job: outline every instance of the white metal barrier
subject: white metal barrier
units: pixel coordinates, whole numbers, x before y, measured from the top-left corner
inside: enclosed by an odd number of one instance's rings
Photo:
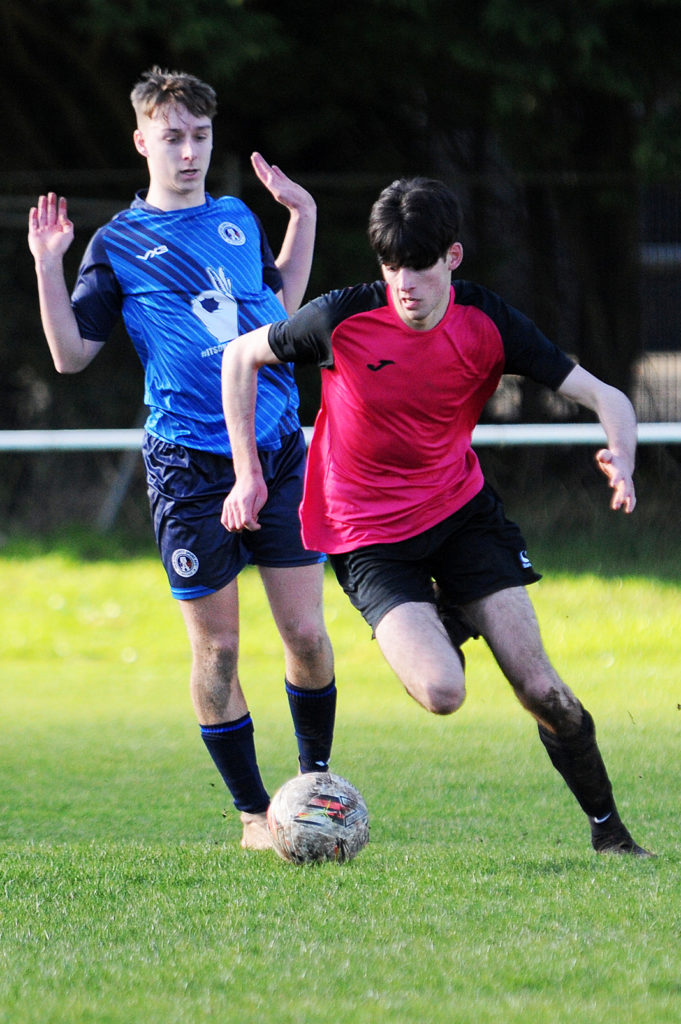
[[[0,452],[40,451],[135,450],[141,447],[143,432],[140,428],[113,429],[29,430],[0,430]],[[473,434],[473,446],[498,445],[537,445],[604,444],[605,436],[600,424],[582,423],[526,424],[479,424]],[[656,444],[681,443],[681,422],[639,423],[638,438],[640,444]],[[312,433],[312,427],[303,427],[308,444]]]
[[[20,430],[0,431],[0,452],[97,451],[124,451],[117,473],[99,510],[96,521],[97,528],[105,532],[113,527],[138,465],[138,453],[142,443],[143,431],[139,428],[122,429]],[[476,427],[473,436],[473,445],[478,446],[536,445],[605,444],[605,435],[599,424],[570,423],[550,424],[515,424],[483,424]],[[639,423],[638,435],[639,443],[646,444],[681,443],[681,422],[652,423]],[[308,444],[312,435],[312,427],[303,427]]]

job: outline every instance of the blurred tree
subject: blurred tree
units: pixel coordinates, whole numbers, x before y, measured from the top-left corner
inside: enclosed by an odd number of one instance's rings
[[[532,271],[538,303],[535,315],[551,335],[559,335],[564,295],[561,278],[565,265],[561,247],[567,244],[578,290],[577,352],[586,366],[615,385],[628,389],[632,362],[641,351],[639,303],[640,289],[640,187],[655,174],[680,173],[681,145],[678,132],[662,132],[681,111],[680,79],[675,42],[681,31],[681,6],[677,0],[601,0],[592,4],[558,0],[521,4],[505,0],[493,0],[479,8],[479,37],[488,48],[481,58],[482,67],[491,63],[488,123],[510,165],[523,183],[529,220],[542,245],[532,248]],[[473,40],[457,43],[471,53]]]
[[[277,16],[284,45],[268,58],[269,79],[278,85],[269,105],[251,92],[251,125],[273,142],[274,150],[313,170],[384,171],[384,181],[400,173],[432,173],[454,182],[466,200],[468,223],[466,273],[480,270],[491,283],[510,281],[512,292],[548,333],[573,350],[592,371],[627,389],[631,364],[642,348],[639,324],[639,198],[641,184],[653,175],[681,171],[681,136],[669,128],[681,112],[681,78],[676,51],[681,25],[680,0],[535,0],[495,0],[468,6],[448,0],[366,0],[333,8],[308,0],[284,7],[269,0],[254,0],[247,8]]]
[[[210,78],[219,65],[218,86],[224,92],[233,87],[244,64],[263,61],[277,44],[271,16],[248,11],[240,0],[224,0],[219,4],[204,0],[72,0],[5,0],[0,17],[5,45],[0,75],[4,96],[17,99],[4,110],[14,146],[7,165],[13,169],[131,167],[130,133],[134,124],[127,97],[141,70],[155,63],[176,66]]]
[[[478,276],[526,309],[551,336],[578,353],[587,367],[625,387],[631,362],[639,350],[638,194],[645,175],[678,173],[681,166],[681,137],[676,130],[681,102],[676,44],[681,26],[681,0],[484,0],[476,5],[446,0],[350,0],[334,5],[304,0],[101,0],[5,0],[0,16],[5,46],[0,72],[8,146],[2,179],[6,192],[61,187],[60,171],[80,169],[80,191],[88,190],[83,170],[114,170],[107,190],[99,177],[98,192],[124,203],[144,175],[131,145],[132,113],[126,96],[141,70],[154,63],[185,68],[213,82],[220,99],[214,166],[223,179],[232,154],[258,148],[314,187],[320,206],[320,243],[311,288],[315,291],[374,272],[363,235],[368,208],[380,186],[399,174],[424,173],[444,177],[460,190],[467,209],[465,274]],[[246,175],[241,184],[276,239],[277,212]],[[352,175],[356,190],[350,195],[339,188],[337,175]],[[20,325],[2,327],[25,333],[32,322],[23,306]]]

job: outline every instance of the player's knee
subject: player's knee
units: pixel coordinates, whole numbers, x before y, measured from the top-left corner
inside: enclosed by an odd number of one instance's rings
[[[238,636],[231,634],[225,634],[203,639],[193,646],[194,661],[197,668],[209,677],[215,676],[229,680],[236,672],[238,659]]]
[[[444,716],[453,714],[461,707],[465,699],[465,692],[455,692],[457,693],[437,694],[431,705],[428,709],[431,713]]]
[[[537,719],[547,724],[559,734],[574,732],[582,723],[582,705],[573,693],[565,686],[531,690],[523,693],[516,692],[521,704]]]
[[[330,643],[323,623],[316,619],[306,620],[297,620],[282,628],[281,632],[283,642],[300,662],[315,662],[326,650]]]
[[[439,678],[427,681],[421,692],[420,702],[424,708],[432,714],[444,716],[452,714],[461,707],[465,699],[465,686],[463,681]]]

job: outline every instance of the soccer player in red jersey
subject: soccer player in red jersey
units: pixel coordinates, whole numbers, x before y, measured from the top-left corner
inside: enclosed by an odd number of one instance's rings
[[[371,211],[368,236],[382,268],[381,281],[335,291],[309,303],[290,319],[259,328],[235,341],[223,355],[223,403],[234,455],[236,483],[224,502],[223,523],[230,532],[256,531],[267,492],[257,460],[253,429],[256,373],[261,367],[289,361],[321,366],[322,400],[309,453],[301,518],[305,544],[328,552],[339,582],[369,624],[386,659],[412,697],[433,714],[451,714],[465,698],[464,658],[459,647],[470,636],[483,636],[523,707],[535,718],[546,752],[588,817],[595,851],[647,856],[620,819],[591,716],[549,661],[526,586],[537,580],[519,527],[506,518],[500,498],[486,482],[471,443],[473,429],[503,373],[525,375],[596,413],[608,441],[595,457],[611,488],[611,509],[631,513],[636,503],[633,478],[636,437],[636,415],[626,395],[587,372],[552,344],[528,318],[484,287],[451,277],[463,260],[458,199],[444,183],[423,178],[397,181],[383,191]]]

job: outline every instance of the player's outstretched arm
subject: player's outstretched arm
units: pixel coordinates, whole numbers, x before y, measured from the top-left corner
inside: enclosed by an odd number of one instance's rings
[[[256,175],[275,200],[289,210],[289,223],[276,264],[282,274],[283,286],[280,298],[290,317],[301,305],[308,284],[313,255],[316,227],[316,204],[311,195],[301,186],[287,177],[277,166],[271,165],[257,151],[251,155],[251,162]]]
[[[29,213],[28,236],[29,248],[34,258],[38,288],[42,325],[56,369],[61,373],[75,373],[87,366],[101,348],[101,343],[83,339],[80,334],[72,308],[64,274],[63,259],[73,240],[74,234],[73,224],[68,217],[66,198],[50,193],[40,196],[36,207],[32,207]]]
[[[578,365],[572,370],[558,390],[560,394],[579,403],[595,412],[606,434],[607,447],[598,451],[595,456],[597,464],[608,480],[612,493],[610,507],[614,510],[622,509],[626,513],[632,513],[636,504],[636,498],[633,480],[637,439],[637,421],[633,406],[624,393],[602,381]]]
[[[229,532],[253,531],[260,529],[258,515],[267,499],[267,490],[258,456],[255,429],[255,412],[257,392],[257,371],[261,366],[279,362],[270,348],[268,340],[269,324],[234,340],[224,350],[222,365],[222,388],[223,406],[236,478],[235,485],[224,501],[221,522]]]

